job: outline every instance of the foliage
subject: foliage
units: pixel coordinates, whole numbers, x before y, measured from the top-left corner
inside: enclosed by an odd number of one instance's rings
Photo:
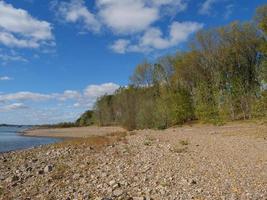
[[[75,123],[78,126],[89,126],[94,124],[94,111],[90,110],[89,110],[85,112],[80,116],[81,117],[77,119]]]
[[[95,104],[94,113],[91,112],[83,118],[86,123],[81,123],[81,118],[78,124],[90,124],[94,122],[102,126],[111,125],[121,125],[130,130],[137,129],[152,128],[156,128],[160,129],[185,123],[185,122],[197,119],[206,122],[210,122],[219,125],[228,120],[250,119],[254,117],[267,117],[267,96],[266,92],[267,86],[267,4],[257,9],[255,20],[247,23],[235,22],[225,26],[201,31],[197,33],[190,43],[188,51],[162,57],[154,62],[145,61],[137,66],[133,74],[130,79],[131,85],[118,89],[114,95],[105,95],[99,98]]]

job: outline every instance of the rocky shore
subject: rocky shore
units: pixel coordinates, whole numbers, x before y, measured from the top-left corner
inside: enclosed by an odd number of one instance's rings
[[[33,149],[0,154],[0,200],[7,200],[83,200],[93,199],[98,200],[128,199],[137,200],[153,200],[195,199],[202,200],[207,199],[236,200],[240,199],[267,200],[267,125],[247,123],[248,124],[232,124],[219,127],[204,125],[184,126],[161,131],[147,130],[127,132],[116,132],[102,136],[92,136],[87,138],[67,140],[58,144],[48,145]]]

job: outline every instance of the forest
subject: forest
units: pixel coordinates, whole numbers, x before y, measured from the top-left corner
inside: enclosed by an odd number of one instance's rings
[[[228,121],[252,119],[262,119],[267,118],[267,4],[257,8],[254,18],[247,22],[242,22],[236,21],[224,26],[200,31],[188,42],[186,51],[161,57],[154,62],[144,61],[138,65],[130,78],[130,84],[117,90],[114,95],[105,95],[99,98],[95,104],[93,111],[87,112],[75,123],[79,125],[86,125],[97,124],[101,126],[120,125],[130,130],[136,129],[153,128],[162,129],[196,120],[219,125]]]

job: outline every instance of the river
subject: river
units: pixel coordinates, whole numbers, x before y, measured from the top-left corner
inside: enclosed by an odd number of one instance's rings
[[[22,136],[18,133],[28,128],[31,128],[28,126],[0,126],[0,152],[4,152],[11,151],[15,150],[26,149],[46,144],[54,143],[60,140],[60,139],[51,138],[37,137],[28,137]]]

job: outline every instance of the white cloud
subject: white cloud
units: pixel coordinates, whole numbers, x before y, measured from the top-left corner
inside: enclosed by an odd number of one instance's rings
[[[57,3],[56,7],[59,13],[63,19],[67,22],[75,23],[80,22],[84,25],[82,26],[87,30],[91,30],[97,32],[100,30],[101,26],[101,25],[96,18],[95,15],[90,12],[85,5],[83,0],[72,0],[69,2],[65,2]]]
[[[51,24],[45,21],[41,21],[34,18],[26,11],[22,9],[15,8],[10,4],[5,3],[4,1],[0,1],[0,43],[9,47],[28,48],[37,48],[50,42],[53,41],[52,28]]]
[[[187,8],[187,0],[95,0],[95,6],[94,12],[89,10],[86,6],[84,0],[71,0],[67,2],[61,2],[56,0],[52,2],[52,7],[55,8],[57,14],[67,22],[74,23],[80,23],[88,30],[99,31],[101,28],[101,26],[105,26],[112,30],[115,34],[131,34],[141,32],[145,30],[162,17],[166,15],[172,15],[182,11]]]
[[[221,0],[205,0],[201,5],[199,11],[200,14],[205,15],[209,15],[211,11],[213,5],[220,1]]]
[[[37,93],[29,92],[18,92],[16,93],[4,94],[0,94],[0,102],[13,101],[24,101],[29,100],[34,101],[38,101],[51,99],[51,95]]]
[[[0,77],[0,81],[2,81],[13,80],[11,78],[7,76],[2,76],[4,77]]]
[[[64,101],[72,99],[78,99],[82,96],[81,95],[78,91],[69,90],[65,90],[63,94],[56,94],[55,97],[62,101]]]
[[[13,110],[27,109],[29,107],[27,106],[22,103],[14,103],[12,104],[6,105],[2,107],[0,107],[0,112],[12,111]]]
[[[98,85],[89,85],[83,90],[81,92],[73,90],[66,90],[61,93],[55,93],[47,94],[28,92],[21,92],[5,94],[0,92],[0,121],[7,123],[36,124],[55,123],[66,121],[74,121],[82,113],[87,109],[92,109],[94,104],[98,97],[107,94],[111,94],[115,92],[120,86],[114,83],[105,83]],[[45,101],[45,108],[40,108],[40,106],[43,102],[39,101]],[[27,105],[23,104],[27,102]]]
[[[13,34],[6,32],[0,32],[0,43],[1,43],[9,47],[13,47],[28,48],[35,48],[39,47],[39,45],[38,41],[35,40],[21,39],[16,38]]]
[[[99,8],[99,14],[104,24],[111,28],[115,32],[121,34],[136,33],[144,30],[157,20],[159,19],[159,10],[155,7],[150,7],[146,6],[144,1],[138,0],[97,0],[97,4]]]
[[[225,9],[226,9],[224,15],[224,19],[228,19],[232,14],[234,9],[234,5],[232,4],[228,4],[230,5],[227,5]]]
[[[131,35],[131,39],[119,39],[113,43],[110,47],[113,51],[122,54],[128,52],[147,52],[156,49],[164,49],[175,46],[184,41],[190,33],[195,31],[190,29],[199,29],[200,24],[192,22],[180,22],[172,23],[169,35],[165,36],[160,29],[154,27],[155,23],[167,16],[172,18],[179,12],[186,10],[188,4],[188,0],[95,0],[94,5],[96,6],[89,11],[84,0],[71,0],[63,2],[56,0],[54,0],[52,4],[53,8],[65,22],[76,23],[80,23],[88,30],[99,31],[103,29],[104,27],[112,31],[113,34],[127,36]],[[139,40],[138,44],[132,44],[134,40]],[[184,27],[188,25],[190,27]]]
[[[127,48],[130,43],[130,42],[129,40],[121,39],[120,39],[116,41],[115,40],[114,45],[113,43],[110,47],[114,52],[122,54],[126,53]]]
[[[42,101],[46,101],[50,100],[63,102],[70,101],[75,102],[74,105],[75,107],[84,106],[82,107],[88,106],[92,106],[97,99],[97,98],[106,94],[111,94],[115,92],[120,86],[114,83],[103,83],[105,84],[95,85],[89,85],[81,92],[73,90],[66,90],[62,93],[55,93],[47,94],[28,92],[22,92],[12,93],[6,94],[0,93],[0,103],[5,103],[17,101],[22,101],[20,102],[29,101],[33,101],[37,102]],[[3,77],[2,76],[3,80],[8,78],[10,77]]]
[[[137,44],[130,44],[130,41],[126,40],[122,40],[122,39],[115,42],[111,47],[112,50],[118,53],[133,52],[149,52],[155,50],[160,50],[176,46],[186,41],[191,34],[194,33],[199,30],[203,27],[203,24],[195,22],[173,22],[170,27],[169,30],[169,35],[166,37],[164,37],[162,32],[160,29],[156,28],[151,28],[146,31],[142,37],[138,40]]]
[[[162,17],[166,14],[171,13],[172,10],[175,10],[175,12],[179,12],[186,9],[187,5],[184,0],[123,0],[97,0],[97,4],[99,11],[98,15],[99,15],[103,23],[110,28],[116,33],[121,34],[129,34],[141,32],[145,30]]]
[[[120,86],[114,83],[104,83],[106,84],[96,85],[91,85],[87,86],[85,90],[84,91],[84,96],[87,98],[91,98],[96,99],[98,97],[102,96],[106,94],[111,94],[115,92]]]
[[[29,61],[25,58],[21,56],[14,54],[9,55],[7,54],[1,54],[0,52],[0,60],[1,60],[3,64],[5,64],[11,61],[17,61],[26,62]]]

